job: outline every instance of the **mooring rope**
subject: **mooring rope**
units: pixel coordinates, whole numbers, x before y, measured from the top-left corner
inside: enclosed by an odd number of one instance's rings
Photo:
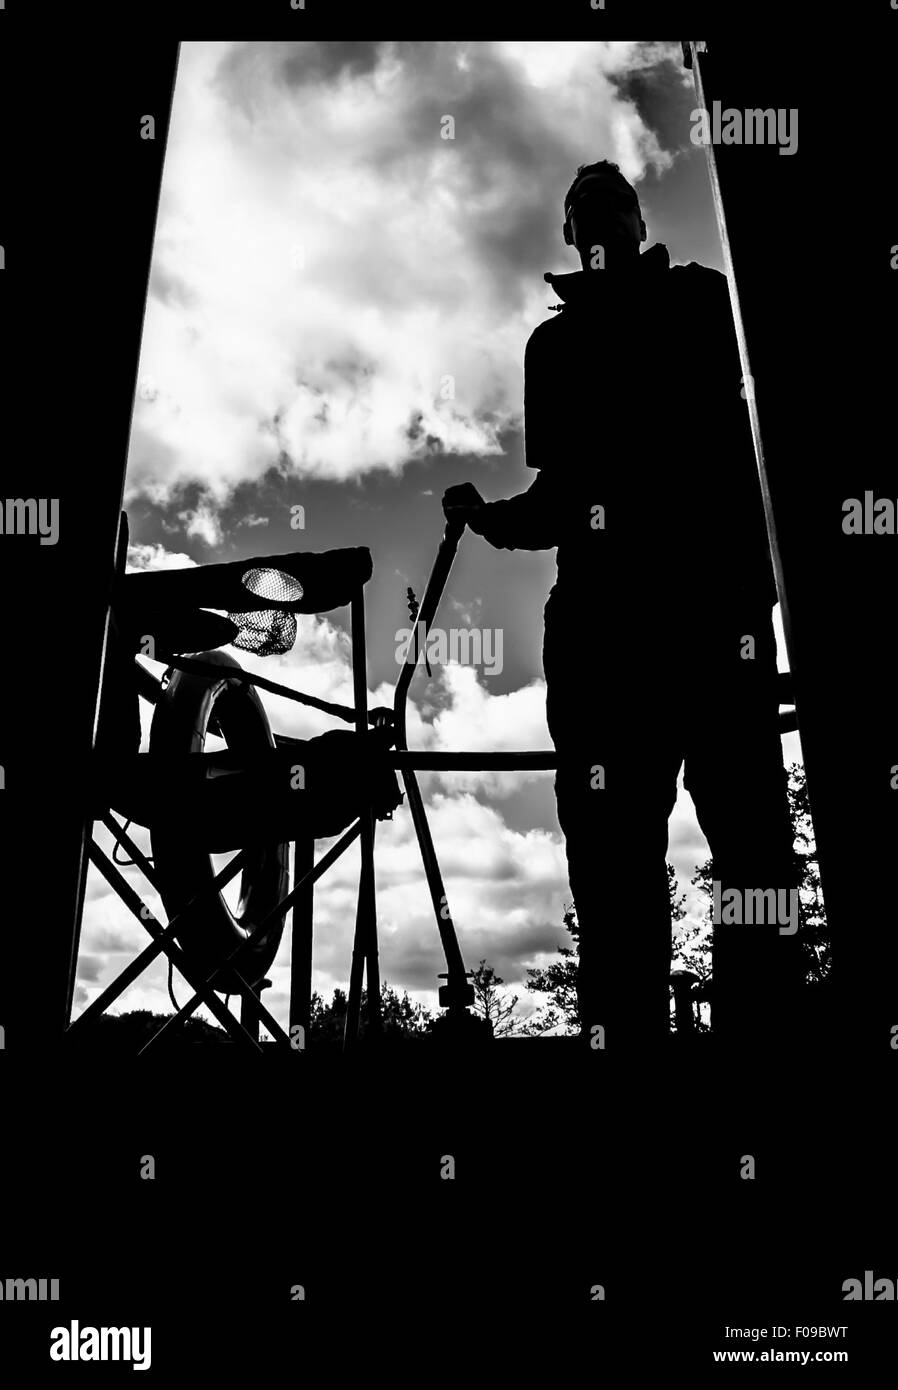
[[[353,724],[357,718],[355,708],[327,701],[304,693],[236,667],[222,667],[187,657],[164,657],[168,666],[186,673],[244,682],[298,703],[312,707]],[[373,723],[373,712],[368,712],[368,721]]]

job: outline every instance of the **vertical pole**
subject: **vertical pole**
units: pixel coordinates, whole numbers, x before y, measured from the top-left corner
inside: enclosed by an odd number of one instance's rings
[[[797,720],[817,834],[817,778],[821,775],[814,739],[806,739],[805,696],[812,682],[795,639],[791,582],[787,585],[778,521],[783,516],[788,526],[788,474],[795,476],[797,457],[793,441],[800,406],[788,380],[791,363],[782,355],[782,346],[772,347],[771,337],[782,336],[776,326],[785,278],[771,263],[782,262],[781,248],[761,223],[755,223],[747,194],[751,189],[754,206],[775,206],[787,225],[782,199],[787,196],[780,171],[783,163],[777,156],[762,163],[746,160],[743,149],[734,161],[729,144],[705,145],[710,186],[727,280],[769,548],[791,677],[797,696]],[[705,85],[708,71],[715,92],[724,87],[742,91],[784,89],[785,51],[777,41],[778,56],[766,53],[756,76],[749,77],[742,54],[723,43],[688,43],[698,108],[710,111],[715,100]],[[741,952],[733,937],[715,931],[712,946],[712,1026],[719,1038],[727,1028],[737,1036],[742,1032],[738,1017],[750,1018],[755,1002]],[[782,950],[772,947],[770,988],[787,989],[789,973]],[[752,369],[753,362],[764,383],[763,435]],[[772,444],[772,458],[779,473],[779,486],[775,501],[765,440]],[[824,847],[820,872],[826,887],[829,861]],[[791,1010],[799,1005],[800,984],[792,986]],[[743,313],[739,282],[749,291],[744,297],[749,318]],[[752,329],[752,353],[750,358],[746,321]],[[768,995],[767,1028],[772,1026]]]
[[[358,903],[344,1037],[344,1050],[349,1050],[357,1043],[361,1001],[363,967],[367,966],[367,1011],[369,1032],[374,1037],[382,1033],[376,914],[376,891],[374,871],[374,820],[372,808],[360,808],[361,831],[360,836],[361,860]],[[361,587],[351,603],[351,632],[354,702],[356,714],[356,733],[359,738],[368,737],[367,684],[367,663],[365,629],[364,592]],[[360,758],[360,764],[364,767],[367,760]]]
[[[447,1007],[455,1017],[467,1016],[467,1007],[473,1000],[473,987],[469,985],[464,963],[452,920],[446,913],[447,899],[417,779],[411,766],[403,769],[403,778],[427,879],[436,921],[447,963],[447,985],[440,988],[440,1007]],[[440,602],[465,526],[448,520],[418,613],[413,633],[414,643],[400,673],[394,696],[394,719],[395,745],[398,751],[407,749],[406,710],[408,693],[418,662]]]
[[[312,982],[314,882],[310,879],[295,898],[292,910],[291,970],[290,985],[289,1029],[292,1041],[294,1026],[302,1026],[305,1046],[309,1039]],[[297,836],[294,846],[293,882],[294,886],[312,869],[314,860],[314,837],[310,834]]]
[[[104,705],[104,695],[114,701],[127,701],[128,683],[122,671],[133,671],[134,661],[129,652],[122,650],[122,645],[112,620],[111,608],[107,600],[105,614],[97,691],[93,709],[91,742],[95,752],[102,716],[109,718],[115,734],[126,733],[128,712],[126,708],[109,711]],[[73,1007],[89,859],[86,848],[93,836],[93,817],[85,819],[82,836],[82,855],[78,874],[64,1008],[64,1028],[69,1028]],[[114,565],[113,595],[126,572],[129,532],[127,513],[120,511]],[[137,737],[139,741],[139,711],[137,718]],[[116,722],[117,715],[122,719],[122,725]]]
[[[363,924],[365,947],[368,1025],[372,1037],[382,1033],[381,999],[376,911],[376,894],[374,858],[375,824],[372,809],[366,810],[361,839],[362,872],[360,878],[360,892],[363,914]]]
[[[259,1043],[259,1014],[257,1006],[258,997],[261,991],[262,985],[261,983],[253,988],[252,992],[242,995],[240,1020],[242,1025],[247,1031],[254,1042]]]
[[[791,611],[785,580],[756,398],[750,366],[748,348],[719,176],[717,156],[712,142],[706,145],[708,172],[729,291],[734,326],[742,369],[745,394],[762,500],[770,554],[782,619],[790,672],[796,672],[796,660]],[[707,101],[703,83],[703,67],[697,45],[692,44],[692,68],[697,99],[700,109]]]
[[[90,225],[72,218],[66,230],[66,256],[56,254],[55,206],[85,198],[103,224],[121,216],[123,254],[114,294],[96,298],[93,310],[98,329],[90,354],[54,378],[54,396],[63,412],[76,412],[84,393],[86,361],[104,383],[104,406],[91,423],[98,442],[87,470],[60,451],[41,460],[40,491],[59,526],[39,543],[0,544],[0,567],[6,593],[26,594],[40,612],[64,594],[68,613],[77,616],[77,678],[65,683],[65,768],[50,732],[59,722],[60,650],[42,631],[22,638],[29,679],[6,682],[0,755],[6,786],[0,795],[0,841],[4,858],[4,922],[31,922],[40,899],[40,989],[9,991],[2,1018],[8,1051],[46,1060],[61,1047],[72,1006],[91,826],[85,789],[92,775],[91,754],[111,586],[155,222],[177,60],[178,41],[147,35],[121,74],[100,53],[82,52],[76,74],[63,49],[46,56],[52,84],[66,101],[77,99],[92,132],[93,159],[57,168],[46,190],[28,186],[26,161],[12,159],[6,171],[4,237],[13,266],[13,246],[26,247],[32,264],[44,267],[43,277],[2,272],[4,335],[14,343],[22,326],[48,318],[71,287],[72,264],[87,285],[103,276],[106,247]],[[21,418],[39,418],[44,387],[21,352],[4,365],[6,398],[19,402]],[[34,931],[4,933],[4,978],[26,979],[35,965]],[[39,92],[17,94],[15,113],[40,142],[52,137],[54,115]],[[28,498],[35,486],[31,458],[6,450],[3,498]],[[36,795],[53,801],[53,837],[49,872],[47,847],[27,813]],[[137,91],[141,110],[154,113],[155,140],[138,140]],[[4,54],[4,75],[15,58],[11,40]],[[12,114],[5,81],[0,99],[5,113]],[[106,172],[113,165],[118,174],[113,188]]]
[[[271,986],[272,982],[269,978],[264,978],[252,989],[252,993],[242,995],[240,1023],[250,1034],[254,1042],[258,1043],[260,1039],[260,1028],[261,1016],[259,1010],[262,992]]]
[[[364,957],[360,937],[360,921],[362,898],[362,879],[364,875],[364,859],[360,876],[360,888],[356,923],[352,953],[346,1017],[344,1028],[344,1051],[351,1051],[357,1044],[364,970]]]

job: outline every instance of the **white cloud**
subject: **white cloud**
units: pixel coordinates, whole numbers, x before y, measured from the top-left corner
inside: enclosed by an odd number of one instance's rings
[[[182,47],[154,254],[128,472],[128,491],[164,504],[189,482],[199,484],[202,498],[187,518],[188,532],[216,545],[215,512],[241,483],[257,481],[273,465],[306,476],[347,479],[378,468],[395,472],[423,453],[496,454],[501,430],[520,418],[520,364],[526,336],[545,310],[544,258],[558,256],[558,203],[578,162],[604,154],[618,159],[632,178],[671,163],[631,103],[623,98],[608,77],[657,59],[662,48],[620,43],[446,44],[186,43]],[[440,139],[444,114],[456,120],[455,140]]]
[[[223,536],[222,528],[215,511],[208,500],[204,500],[194,509],[183,510],[178,513],[178,520],[183,524],[187,538],[198,538],[211,548],[219,545]]]
[[[195,566],[197,562],[184,553],[167,551],[161,544],[135,544],[128,546],[126,572],[153,570],[181,569]]]

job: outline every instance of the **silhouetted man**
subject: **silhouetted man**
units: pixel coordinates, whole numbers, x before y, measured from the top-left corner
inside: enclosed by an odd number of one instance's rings
[[[544,663],[548,725],[560,759],[555,789],[580,933],[579,1010],[583,1037],[602,1025],[605,1050],[630,1053],[655,1048],[669,1032],[670,909],[666,868],[669,823],[681,764],[732,920],[715,929],[713,1024],[719,1034],[751,1041],[758,1027],[787,1010],[801,968],[797,937],[770,903],[792,904],[795,864],[779,729],[772,607],[776,597],[726,276],[695,263],[672,268],[664,244],[639,252],[647,234],[636,192],[613,163],[581,167],[565,199],[564,241],[578,250],[582,270],[546,278],[564,303],[531,334],[524,355],[525,464],[538,472],[527,492],[487,504],[469,483],[447,490],[443,508],[499,549],[557,549],[557,577],[545,609]],[[750,890],[765,890],[766,924],[740,924],[736,909]]]

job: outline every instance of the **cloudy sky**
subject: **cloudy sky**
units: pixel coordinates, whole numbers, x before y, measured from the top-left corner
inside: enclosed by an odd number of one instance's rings
[[[561,237],[563,197],[579,164],[610,157],[638,187],[650,244],[663,241],[673,261],[722,266],[703,149],[688,140],[694,92],[677,42],[186,43],[181,50],[152,265],[130,448],[126,498],[135,568],[200,564],[284,551],[367,545],[376,567],[367,591],[370,701],[390,705],[396,677],[396,631],[407,624],[406,587],[421,596],[443,527],[439,496],[450,484],[470,480],[490,499],[519,493],[533,480],[522,465],[522,359],[525,340],[555,300],[542,275],[579,268]],[[560,924],[569,892],[550,774],[457,775],[421,778],[451,907],[469,968],[484,956],[520,994],[527,966],[545,963],[567,939]],[[410,747],[549,749],[541,660],[542,608],[554,577],[554,552],[502,552],[465,536],[439,621],[503,630],[502,672],[449,664],[412,685]],[[377,868],[382,977],[434,1008],[442,960],[409,813],[378,826]],[[300,618],[297,644],[286,657],[237,656],[246,667],[325,698],[351,702],[347,613]],[[83,925],[76,1012],[146,943],[145,933],[93,873]],[[348,979],[358,860],[353,848],[317,888],[315,983],[325,996]],[[708,850],[683,790],[671,823],[670,857],[683,887]],[[333,720],[264,695],[274,730],[306,738],[334,726]],[[116,1007],[169,1010],[164,966],[158,962]],[[289,955],[286,935],[265,1002],[285,1022]],[[291,530],[291,506],[304,508],[305,530]],[[787,759],[800,757],[796,735],[783,740]]]

